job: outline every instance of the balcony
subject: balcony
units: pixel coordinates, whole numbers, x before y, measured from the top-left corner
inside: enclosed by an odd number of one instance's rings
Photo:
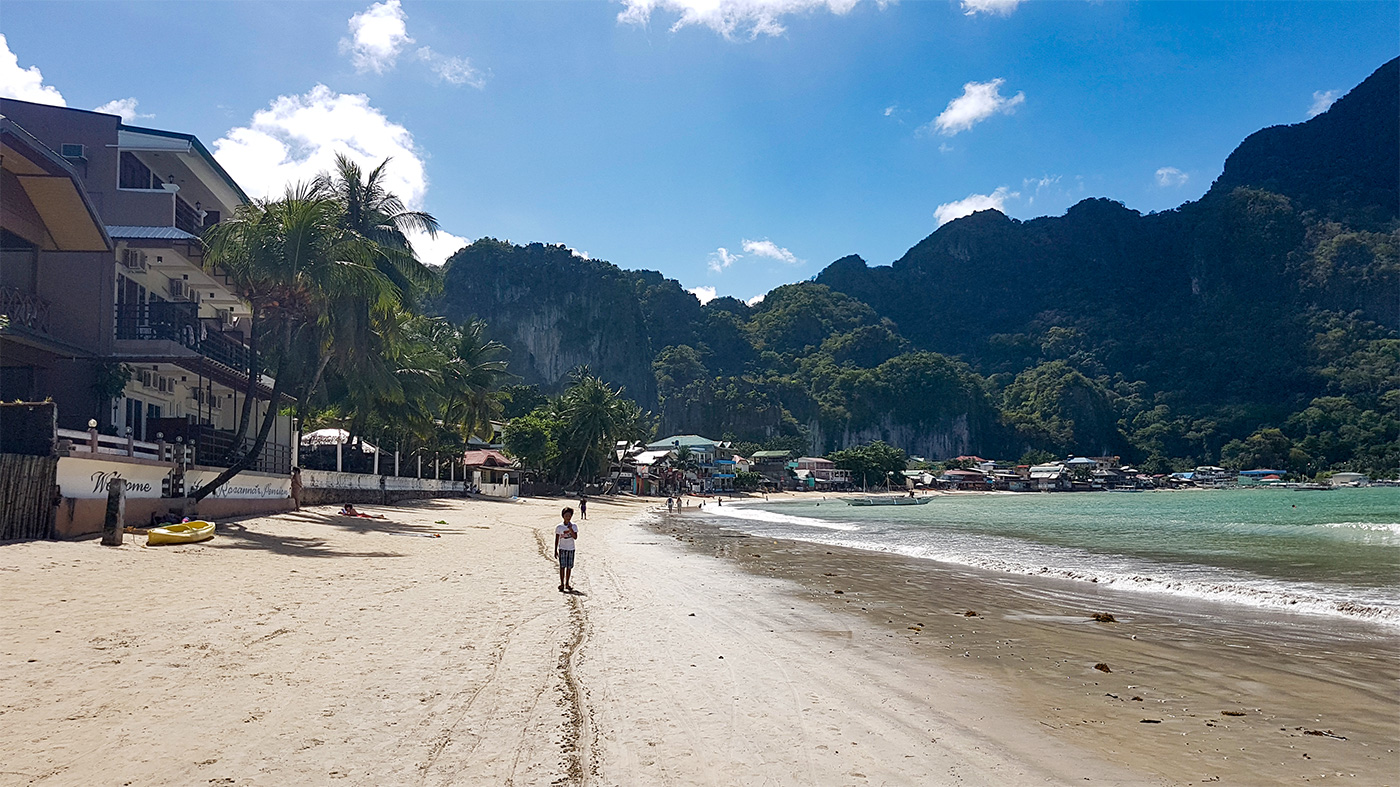
[[[246,373],[248,366],[248,349],[244,344],[208,326],[211,321],[198,318],[198,304],[174,302],[121,304],[116,307],[116,340],[170,341],[237,372]]]
[[[38,296],[10,287],[0,286],[0,315],[6,315],[11,326],[20,326],[43,333],[50,333],[50,302]]]
[[[192,463],[209,467],[228,467],[237,456],[251,448],[255,440],[250,436],[245,437],[241,449],[235,451],[235,432],[228,430],[220,430],[206,424],[193,423],[192,417],[151,419],[148,423],[147,432],[160,432],[164,443],[170,443],[179,438],[179,443],[193,447],[194,455]],[[286,435],[277,435],[266,442],[251,470],[270,473],[289,474],[291,466],[291,446],[276,439],[286,439]]]

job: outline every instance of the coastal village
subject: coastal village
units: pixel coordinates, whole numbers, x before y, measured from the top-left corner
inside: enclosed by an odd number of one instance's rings
[[[1400,641],[1400,358],[1395,158],[1398,57],[1345,94],[1379,53],[1394,59],[1395,4],[1064,6],[991,0],[936,4],[622,0],[617,4],[356,4],[189,3],[179,16],[129,3],[65,5],[16,0],[0,34],[0,642],[0,785],[923,785],[1395,783],[1400,764],[1395,652]],[[110,66],[94,44],[136,36],[162,53]],[[1224,162],[1202,158],[1240,128],[1260,128]],[[928,235],[894,260],[910,226]]]
[[[225,469],[265,423],[269,428],[256,458],[212,498],[201,502],[201,515],[212,518],[283,510],[292,503],[295,466],[300,502],[384,502],[447,494],[511,498],[524,493],[564,493],[502,450],[501,436],[508,423],[493,421],[489,436],[470,435],[460,451],[378,445],[337,426],[303,431],[284,404],[272,407],[275,378],[248,378],[252,313],[225,270],[206,264],[202,235],[250,201],[247,195],[194,135],[132,125],[113,115],[5,99],[0,100],[0,137],[4,144],[3,267],[0,309],[7,317],[0,341],[6,364],[0,398],[5,406],[2,454],[43,458],[5,473],[24,489],[15,492],[6,537],[37,534],[73,537],[96,532],[105,518],[110,481],[124,480],[125,525],[142,525],[167,514]],[[736,451],[730,441],[682,433],[646,441],[620,440],[599,477],[579,479],[588,491],[646,496],[792,491],[943,490],[1029,492],[1112,491],[1291,484],[1284,471],[1263,468],[1235,472],[1211,466],[1173,474],[1145,474],[1111,456],[1077,457],[1031,465],[966,456],[909,459],[902,467],[886,467],[883,477],[854,479],[836,460],[781,450]],[[1363,474],[1333,474],[1331,485],[1366,484]],[[48,488],[59,488],[56,512]]]

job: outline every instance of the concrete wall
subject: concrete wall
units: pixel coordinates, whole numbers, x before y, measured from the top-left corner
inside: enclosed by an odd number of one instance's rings
[[[322,505],[350,503],[389,504],[403,500],[442,497],[459,497],[464,495],[466,483],[462,481],[423,479],[315,470],[302,470],[303,489],[301,497],[301,505]]]

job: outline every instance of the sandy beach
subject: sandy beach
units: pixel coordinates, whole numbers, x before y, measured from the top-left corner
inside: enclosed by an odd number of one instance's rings
[[[1023,581],[892,556],[748,538],[693,516],[655,514],[655,501],[593,501],[581,531],[575,595],[560,594],[549,551],[561,501],[439,501],[366,510],[387,520],[341,519],[329,507],[223,524],[216,540],[198,545],[146,549],[137,536],[118,549],[85,542],[27,542],[0,546],[0,592],[6,600],[0,636],[0,785],[569,784],[612,785],[1082,784],[1297,783],[1341,778],[1356,784],[1400,784],[1400,708],[1394,638],[1363,627],[1235,625],[1227,611],[1204,606],[1172,609],[1114,594]],[[1114,612],[1118,623],[1095,623],[1089,613]]]

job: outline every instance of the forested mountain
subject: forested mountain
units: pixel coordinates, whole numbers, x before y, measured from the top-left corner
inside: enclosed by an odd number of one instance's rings
[[[585,363],[660,415],[662,431],[685,430],[758,442],[780,441],[822,452],[877,438],[932,458],[971,452],[1016,457],[1029,450],[1120,453],[1153,469],[1207,462],[1282,465],[1304,472],[1346,465],[1381,473],[1400,464],[1400,63],[1392,60],[1324,113],[1304,123],[1263,129],[1241,143],[1206,196],[1172,211],[1143,215],[1109,199],[1086,199],[1062,215],[1021,222],[987,210],[940,227],[890,266],[871,267],[855,255],[835,261],[813,281],[777,288],[754,308],[727,297],[702,305],[673,280],[575,256],[562,246],[515,246],[485,239],[459,252],[448,263],[441,308],[448,317],[482,316],[512,351],[512,371],[549,389],[558,388],[570,368]]]

